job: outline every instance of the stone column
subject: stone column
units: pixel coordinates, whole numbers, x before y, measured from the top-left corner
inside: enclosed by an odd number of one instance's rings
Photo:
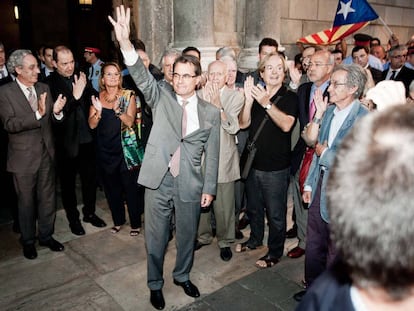
[[[172,10],[172,5],[171,1],[159,0],[134,0],[133,13],[134,17],[133,21],[137,27],[137,31],[138,37],[146,44],[146,51],[150,58],[152,63],[158,66],[159,65],[161,56],[165,49],[170,46],[173,39],[173,35],[172,31],[173,27]]]
[[[245,43],[243,48],[239,55],[239,67],[242,69],[253,69],[257,67],[258,55],[258,46],[263,37],[270,37],[277,40],[280,45],[281,22],[281,0],[250,0],[246,1],[245,16]]]

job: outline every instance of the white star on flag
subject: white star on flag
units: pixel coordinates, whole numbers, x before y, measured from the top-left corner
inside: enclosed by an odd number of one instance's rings
[[[351,7],[352,3],[352,0],[347,3],[340,1],[341,5],[341,7],[339,11],[338,10],[337,15],[342,14],[344,16],[344,20],[346,20],[349,13],[355,12],[355,10]]]

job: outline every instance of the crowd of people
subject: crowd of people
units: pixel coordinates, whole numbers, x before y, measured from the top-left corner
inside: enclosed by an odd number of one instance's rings
[[[244,74],[238,70],[236,52],[230,47],[220,48],[204,73],[200,64],[201,52],[194,46],[180,51],[168,48],[161,57],[161,70],[152,64],[142,42],[130,40],[130,11],[121,5],[110,19],[125,64],[101,61],[99,48],[85,47],[84,58],[91,65],[87,73],[78,70],[72,51],[67,46],[43,47],[38,59],[28,50],[14,50],[6,60],[4,47],[0,42],[0,86],[1,148],[1,179],[9,190],[5,199],[13,212],[14,230],[19,233],[24,256],[29,259],[37,258],[36,241],[54,251],[63,251],[65,246],[53,238],[56,209],[56,184],[60,186],[62,202],[71,232],[76,235],[84,235],[76,192],[78,174],[81,184],[83,221],[98,227],[108,226],[96,213],[96,193],[98,186],[103,189],[113,220],[112,233],[116,235],[126,224],[126,210],[129,216],[130,236],[138,236],[144,226],[150,300],[155,309],[163,309],[165,305],[162,289],[164,284],[163,267],[167,244],[175,237],[177,251],[173,280],[190,297],[200,297],[200,291],[189,279],[195,251],[217,240],[220,258],[228,262],[234,254],[268,245],[266,254],[254,263],[260,270],[275,266],[283,255],[286,238],[298,238],[298,245],[286,253],[291,259],[305,255],[304,290],[294,295],[296,300],[306,300],[320,275],[343,259],[350,265],[351,255],[342,239],[347,235],[334,226],[341,226],[342,209],[336,208],[350,197],[340,198],[342,184],[349,181],[348,170],[357,181],[361,174],[353,171],[343,155],[338,157],[349,133],[372,111],[389,109],[397,105],[409,106],[414,100],[414,38],[402,46],[394,36],[385,50],[378,39],[364,34],[355,34],[355,44],[348,58],[344,40],[333,49],[320,46],[300,46],[301,52],[291,61],[279,51],[278,41],[265,37],[259,44],[257,69]],[[292,190],[294,226],[287,231],[287,208],[289,184]],[[247,175],[241,178],[240,156],[250,153],[252,160]],[[361,283],[362,267],[352,278],[357,284]],[[250,223],[250,235],[246,240],[241,230]],[[346,145],[359,144],[357,133]],[[387,131],[372,123],[370,131]],[[338,188],[329,187],[331,174]],[[269,230],[268,239],[264,241],[266,222]],[[355,196],[348,188],[349,196]]]

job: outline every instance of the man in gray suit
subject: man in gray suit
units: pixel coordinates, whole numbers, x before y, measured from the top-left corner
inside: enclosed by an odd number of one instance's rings
[[[37,82],[40,71],[36,59],[29,50],[16,50],[10,55],[7,65],[9,72],[16,76],[16,80],[5,85],[0,88],[0,119],[9,137],[7,164],[7,171],[12,173],[18,201],[18,214],[21,232],[21,240],[24,256],[29,259],[34,259],[38,256],[35,248],[36,236],[36,217],[38,221],[38,237],[40,245],[47,246],[53,251],[62,251],[65,247],[53,238],[55,215],[56,210],[55,187],[54,147],[51,124],[53,115],[55,120],[63,118],[62,110],[67,100],[60,95],[54,104],[48,86]]]
[[[138,182],[146,187],[145,200],[145,234],[148,270],[148,286],[151,292],[151,303],[157,309],[163,309],[165,305],[162,289],[164,283],[163,274],[164,258],[169,236],[170,215],[175,207],[176,241],[177,251],[175,267],[173,273],[174,283],[183,288],[186,294],[192,297],[199,297],[200,293],[197,288],[188,278],[192,266],[194,254],[194,245],[201,208],[205,208],[210,205],[216,193],[218,170],[220,130],[220,110],[201,99],[195,94],[195,89],[200,80],[201,68],[199,61],[194,56],[180,56],[174,64],[173,83],[174,93],[168,91],[158,85],[156,81],[140,60],[129,39],[130,31],[130,10],[121,6],[116,9],[116,21],[110,17],[124,60],[133,79],[144,95],[153,112],[154,123],[150,134]]]

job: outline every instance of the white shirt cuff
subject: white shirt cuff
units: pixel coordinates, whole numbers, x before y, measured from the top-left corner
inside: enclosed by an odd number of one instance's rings
[[[36,119],[39,120],[42,118],[42,117],[39,112],[38,109],[35,113]]]
[[[307,191],[312,192],[312,187],[308,185],[304,185],[304,191]]]
[[[54,112],[54,118],[55,116],[56,120],[61,120],[63,117],[63,112],[62,110],[59,114],[55,114]]]
[[[139,57],[137,52],[133,49],[129,51],[125,51],[121,49],[122,55],[123,53],[124,61],[125,65],[130,66],[134,65],[137,61]]]

